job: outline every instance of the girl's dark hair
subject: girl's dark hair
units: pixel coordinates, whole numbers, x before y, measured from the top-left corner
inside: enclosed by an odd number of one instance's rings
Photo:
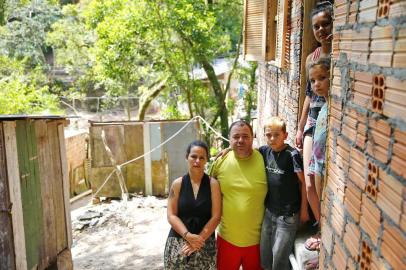
[[[321,66],[325,68],[326,70],[330,70],[331,60],[330,58],[320,58],[319,60],[315,62],[310,65],[309,70],[315,66]]]
[[[321,12],[325,12],[329,14],[332,19],[333,13],[333,6],[331,2],[329,1],[322,1],[318,3],[317,3],[315,7],[312,11],[311,14],[311,18]]]
[[[186,150],[186,157],[187,159],[190,153],[192,148],[195,147],[200,147],[204,148],[206,152],[207,160],[209,159],[209,151],[208,146],[204,141],[198,140],[196,140],[189,144]]]

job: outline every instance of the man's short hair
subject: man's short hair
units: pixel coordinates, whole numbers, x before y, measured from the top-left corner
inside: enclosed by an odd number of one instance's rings
[[[235,121],[230,125],[229,130],[229,134],[231,134],[231,131],[234,126],[238,126],[242,127],[244,126],[248,126],[249,129],[252,136],[254,135],[253,132],[253,130],[251,126],[248,122],[243,119],[240,119]]]

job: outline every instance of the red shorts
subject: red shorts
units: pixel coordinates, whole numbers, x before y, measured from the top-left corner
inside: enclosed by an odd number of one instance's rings
[[[239,247],[232,244],[221,238],[220,235],[217,235],[217,251],[218,249],[217,258],[217,270],[239,270],[242,264],[244,270],[262,270],[260,263],[260,244],[246,247]]]

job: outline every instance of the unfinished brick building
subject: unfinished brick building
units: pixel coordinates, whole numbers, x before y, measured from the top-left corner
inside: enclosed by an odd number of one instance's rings
[[[355,0],[349,1],[335,0],[334,5],[334,17],[331,85],[329,105],[329,130],[327,150],[327,173],[322,204],[322,245],[320,255],[320,269],[405,269],[406,259],[406,111],[406,0]],[[257,136],[261,143],[265,143],[261,127],[264,119],[272,115],[279,115],[288,121],[289,141],[293,142],[304,98],[305,80],[304,64],[306,57],[316,46],[311,29],[310,12],[317,0],[245,0],[244,54],[247,60],[259,61],[258,96],[258,108],[259,114]]]

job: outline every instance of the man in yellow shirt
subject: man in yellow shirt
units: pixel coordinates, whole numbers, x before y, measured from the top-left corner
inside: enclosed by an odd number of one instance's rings
[[[222,270],[239,270],[241,265],[246,270],[260,270],[260,251],[259,247],[261,226],[264,213],[264,202],[267,191],[267,184],[264,163],[262,155],[256,150],[252,149],[253,139],[253,134],[252,127],[246,122],[241,119],[231,124],[229,131],[230,146],[233,151],[228,152],[223,158],[216,160],[211,169],[210,174],[219,181],[223,200],[222,205],[222,215],[217,240],[217,247],[218,251],[217,260],[217,269]]]

